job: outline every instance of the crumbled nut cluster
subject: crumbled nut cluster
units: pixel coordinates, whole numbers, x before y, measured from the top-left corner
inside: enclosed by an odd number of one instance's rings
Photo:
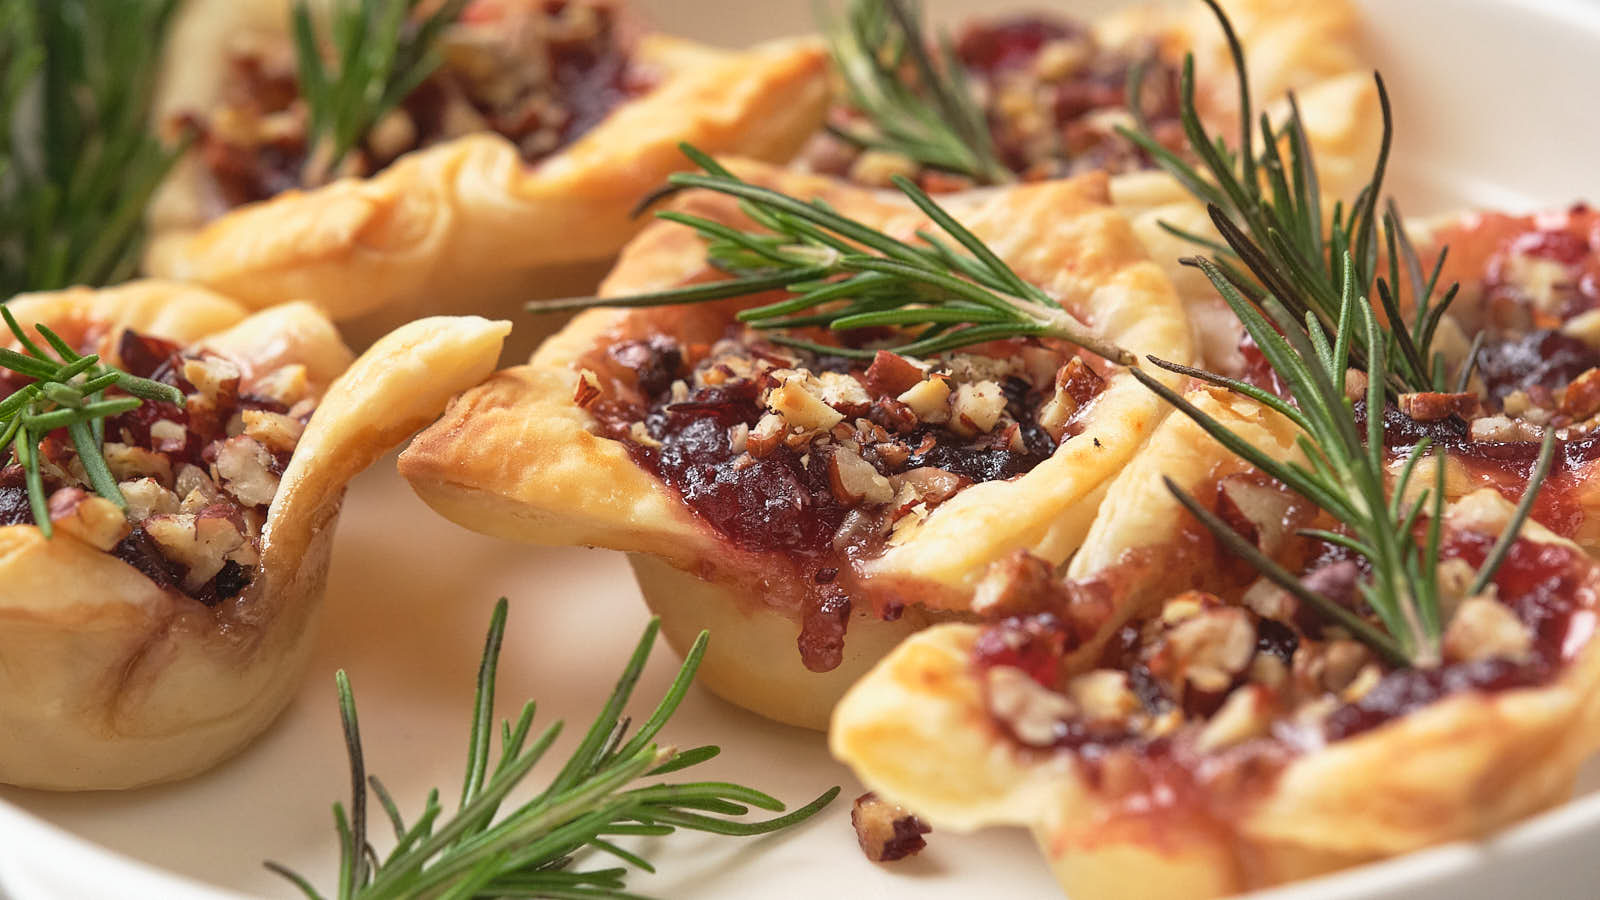
[[[729,468],[738,471],[781,450],[795,455],[802,467],[820,466],[833,499],[844,507],[880,513],[872,528],[900,541],[936,506],[971,482],[1020,474],[1071,436],[1079,420],[1105,386],[1105,379],[1081,358],[1036,345],[1001,356],[960,353],[930,364],[881,350],[865,368],[768,344],[747,332],[714,343],[690,370],[682,349],[659,341],[647,347],[640,343],[613,348],[611,356],[635,370],[640,386],[659,395],[658,406],[668,412],[716,408],[717,399],[741,390],[752,393],[754,421],[739,419],[725,423]],[[648,411],[612,427],[622,438],[654,450],[662,445]],[[594,371],[581,370],[573,400],[589,409],[605,405],[604,393]],[[860,519],[846,522],[859,529]]]
[[[148,401],[139,408],[106,421],[103,456],[127,504],[126,510],[94,494],[72,442],[57,433],[42,442],[41,470],[50,493],[48,508],[55,530],[127,561],[156,581],[212,604],[235,595],[247,585],[259,560],[261,530],[284,469],[317,402],[308,389],[304,367],[294,363],[246,383],[237,364],[211,352],[181,353],[173,345],[127,332],[121,341],[126,365],[136,373],[177,386],[187,394],[184,408]],[[19,466],[0,470],[0,525],[29,523]],[[126,358],[156,361],[146,372]]]
[[[856,798],[851,811],[851,821],[857,835],[859,845],[868,859],[877,862],[891,862],[915,855],[926,847],[924,836],[933,830],[919,818],[901,806],[888,802],[871,791]]]

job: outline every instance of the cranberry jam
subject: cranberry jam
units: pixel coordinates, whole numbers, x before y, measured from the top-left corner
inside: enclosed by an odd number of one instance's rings
[[[837,666],[852,600],[862,598],[855,565],[876,556],[919,524],[933,509],[970,484],[1022,476],[1044,460],[1079,428],[1078,419],[1104,388],[1103,377],[1081,358],[1035,344],[996,344],[990,353],[966,352],[930,365],[881,351],[870,362],[792,350],[767,343],[752,332],[735,327],[713,345],[685,346],[665,336],[611,345],[597,362],[620,387],[609,397],[589,371],[576,399],[599,419],[605,434],[625,443],[638,463],[676,490],[697,516],[740,551],[763,554],[803,593],[801,655],[815,671]],[[890,618],[899,610],[888,605],[876,612]]]
[[[614,4],[600,0],[474,0],[440,40],[444,62],[371,129],[337,172],[314,172],[317,180],[344,174],[366,175],[377,171],[407,152],[475,132],[495,132],[517,145],[525,162],[537,163],[582,137],[621,103],[654,87],[654,77],[631,60],[629,27]],[[300,94],[292,51],[288,46],[261,46],[251,41],[232,50],[220,107],[180,117],[183,125],[199,133],[198,151],[228,207],[262,200],[304,184],[313,147],[308,146],[308,112]]]

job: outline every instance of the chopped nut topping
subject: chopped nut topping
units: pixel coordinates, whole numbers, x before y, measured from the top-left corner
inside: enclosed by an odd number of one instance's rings
[[[119,487],[128,505],[127,518],[131,521],[137,523],[157,514],[170,514],[179,512],[179,497],[152,478],[143,478],[135,480],[122,482]]]
[[[1270,725],[1273,708],[1270,692],[1260,685],[1246,685],[1232,692],[1202,730],[1196,742],[1196,748],[1203,753],[1215,752],[1266,734]]]
[[[826,431],[843,420],[844,416],[821,399],[822,385],[815,379],[791,370],[781,370],[773,375],[780,380],[780,384],[768,394],[766,403],[769,409],[783,418],[786,424],[801,431],[812,433]]]
[[[1020,669],[1009,666],[996,666],[986,672],[986,685],[990,708],[994,715],[1008,726],[1011,732],[1019,741],[1030,746],[1047,747],[1054,743],[1063,723],[1078,713],[1078,706],[1069,699],[1041,686]]]
[[[950,412],[948,404],[951,393],[948,379],[939,375],[933,375],[899,395],[896,399],[910,408],[920,421],[931,424],[942,424],[950,421]]]
[[[953,403],[954,416],[951,424],[957,432],[966,435],[992,432],[1005,411],[1006,399],[998,383],[990,380],[974,383],[962,383],[956,391]]]
[[[577,407],[586,409],[599,399],[602,393],[598,379],[594,372],[585,368],[579,371],[574,393],[574,402]]]
[[[877,862],[889,862],[915,855],[927,845],[923,836],[931,832],[931,828],[903,807],[888,802],[870,792],[857,797],[852,808],[851,819],[860,847],[869,860]]]
[[[840,446],[829,456],[829,471],[830,485],[835,495],[842,502],[853,505],[861,503],[880,505],[888,502],[894,498],[894,489],[887,478],[880,474],[854,450]]]
[[[1474,596],[1461,602],[1444,635],[1444,650],[1447,659],[1453,661],[1469,661],[1493,658],[1504,658],[1519,661],[1526,658],[1532,647],[1533,635],[1526,625],[1518,619],[1511,609],[1489,596]]]
[[[144,521],[144,529],[168,557],[188,570],[183,582],[186,589],[198,589],[220,572],[229,555],[244,546],[246,542],[241,523],[224,514],[213,514],[214,506],[195,514],[157,515]]]
[[[922,381],[925,373],[923,369],[904,357],[894,353],[880,350],[876,354],[873,361],[864,374],[867,387],[876,393],[897,396],[908,390]]]
[[[1476,418],[1471,421],[1469,433],[1471,440],[1478,442],[1505,442],[1536,441],[1542,438],[1543,428],[1530,422],[1520,420],[1514,421],[1502,415],[1495,415]]]
[[[1180,622],[1166,637],[1159,654],[1172,667],[1171,671],[1203,691],[1218,692],[1226,689],[1236,675],[1245,669],[1255,652],[1256,638],[1255,629],[1247,613],[1235,607],[1221,607],[1204,610]],[[1158,667],[1153,662],[1152,671]]]
[[[226,489],[247,506],[270,505],[279,488],[279,477],[270,471],[274,461],[267,448],[250,437],[233,437],[222,443],[217,452],[215,467]]]
[[[298,420],[282,414],[245,408],[240,414],[243,425],[243,434],[273,451],[283,453],[292,453],[305,429],[304,425]]]
[[[1399,407],[1404,414],[1416,421],[1423,422],[1441,421],[1455,414],[1470,419],[1479,407],[1479,397],[1473,393],[1418,392],[1401,394],[1399,398]]]
[[[1072,678],[1067,687],[1067,695],[1081,707],[1083,716],[1092,721],[1120,721],[1142,709],[1142,704],[1137,695],[1130,688],[1127,674],[1119,670],[1097,669]]]
[[[91,495],[77,486],[57,490],[49,499],[48,505],[51,521],[60,531],[102,551],[111,551],[131,530],[131,526],[123,512],[117,505],[97,495]]]
[[[171,462],[166,456],[154,451],[108,440],[103,446],[103,455],[113,476],[119,481],[150,477],[164,483],[171,482],[173,475]]]
[[[1562,394],[1558,412],[1575,420],[1584,420],[1600,412],[1600,368],[1590,368],[1569,383]]]

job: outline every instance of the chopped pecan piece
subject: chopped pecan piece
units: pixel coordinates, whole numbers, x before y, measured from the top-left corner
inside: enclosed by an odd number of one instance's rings
[[[1469,420],[1479,409],[1479,400],[1476,394],[1468,392],[1460,393],[1416,392],[1399,395],[1399,406],[1402,412],[1415,421],[1424,422],[1441,421],[1455,414]]]
[[[286,415],[263,410],[245,409],[240,412],[244,435],[255,440],[272,451],[282,453],[292,453],[305,429],[301,422]]]
[[[131,526],[122,510],[113,502],[75,487],[67,487],[56,491],[49,499],[48,510],[53,525],[62,532],[100,550],[109,552],[131,532]]]
[[[1035,747],[1047,747],[1055,743],[1063,729],[1066,721],[1078,714],[1078,706],[1071,700],[1042,686],[1023,670],[1012,666],[1001,665],[989,669],[985,675],[989,707],[996,717],[1007,725],[1012,734],[1022,743]]]
[[[877,862],[895,861],[918,853],[927,845],[923,836],[931,832],[931,828],[903,807],[884,800],[871,791],[855,799],[851,814],[851,820],[862,850],[868,859]]]
[[[1570,382],[1563,393],[1558,411],[1575,420],[1584,420],[1600,412],[1600,368],[1590,368]]]
[[[279,488],[279,477],[272,472],[273,458],[265,446],[250,437],[233,437],[221,444],[216,455],[216,470],[227,490],[246,506],[265,506],[271,503]]]
[[[879,350],[864,374],[866,388],[875,395],[893,397],[900,395],[922,381],[924,377],[924,370],[904,357],[886,350]]]
[[[1470,661],[1493,658],[1504,658],[1520,662],[1527,657],[1533,643],[1533,634],[1509,607],[1490,597],[1480,595],[1465,599],[1455,613],[1444,635],[1445,658],[1455,661]]]
[[[580,408],[588,409],[601,395],[601,391],[597,377],[593,371],[586,368],[579,371],[574,393],[574,404]]]

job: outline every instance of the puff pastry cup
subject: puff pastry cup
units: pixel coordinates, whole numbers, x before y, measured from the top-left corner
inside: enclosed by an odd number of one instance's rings
[[[23,295],[6,304],[26,328],[45,322],[71,343],[138,374],[152,374],[191,393],[184,411],[151,404],[106,422],[106,456],[129,504],[128,514],[72,485],[75,459],[46,439],[44,468],[55,534],[48,539],[35,524],[11,471],[0,470],[0,687],[0,783],[65,790],[128,788],[192,775],[237,752],[266,727],[293,695],[313,643],[335,526],[347,480],[440,412],[451,393],[491,372],[508,325],[470,317],[426,319],[396,331],[355,360],[327,318],[307,303],[291,303],[251,314],[244,305],[199,287],[145,280],[110,289]]]
[[[731,327],[736,305],[720,304],[584,312],[539,350],[528,365],[505,370],[465,394],[401,456],[400,471],[435,510],[471,529],[520,541],[609,547],[629,552],[646,601],[663,617],[663,631],[681,651],[702,627],[718,635],[699,672],[709,689],[740,705],[784,722],[820,728],[839,693],[899,638],[933,619],[965,615],[984,567],[1021,549],[1058,564],[1078,546],[1111,476],[1127,463],[1165,411],[1126,371],[1055,346],[1001,345],[930,364],[896,357],[846,372],[758,345]],[[1192,346],[1180,303],[1123,218],[1108,206],[1103,174],[951,197],[947,208],[1018,272],[1079,314],[1100,337],[1137,353],[1189,358]],[[743,418],[707,439],[724,454],[716,464],[667,476],[659,460],[688,453],[688,437],[658,450],[634,399],[648,376],[664,395],[711,407],[710,378],[752,386]],[[658,222],[628,246],[600,295],[631,294],[713,277],[701,241],[682,226]],[[741,178],[798,196],[823,198],[843,214],[907,239],[930,223],[907,202],[824,178],[738,161],[728,163]],[[699,191],[678,196],[677,209],[749,228],[733,200]],[[905,432],[882,428],[867,405],[906,412],[916,447],[891,447]],[[1021,444],[1019,428],[1040,422],[1054,401],[1058,442]],[[936,462],[941,442],[961,445],[999,468],[984,475],[957,459]],[[682,349],[673,375],[648,375],[654,340]],[[1031,393],[1031,411],[1017,411],[996,382],[1013,378]],[[1081,404],[1067,396],[1075,387],[1069,369],[1091,385]],[[799,451],[761,449],[757,442],[781,440]],[[759,464],[753,481],[740,481],[743,466]],[[810,516],[836,515],[811,533]],[[794,478],[812,487],[785,494]],[[1025,370],[1043,361],[1042,381]],[[721,483],[737,496],[718,500]],[[822,434],[838,446],[812,443]]]
[[[826,94],[824,53],[811,41],[778,41],[740,52],[719,51],[660,34],[643,34],[630,49],[628,75],[647,82],[648,89],[623,98],[576,140],[530,165],[515,143],[485,127],[406,154],[367,178],[349,177],[309,190],[287,190],[270,199],[229,210],[198,150],[180,161],[148,210],[152,234],[144,264],[149,274],[201,283],[256,308],[294,298],[318,303],[353,336],[366,338],[425,314],[483,311],[534,297],[555,266],[611,257],[640,226],[628,213],[644,196],[685,165],[677,144],[688,140],[707,152],[785,159],[818,127]],[[288,45],[288,0],[196,0],[175,28],[155,108],[162,118],[214,109],[228,91],[231,49],[244,39],[282,55]],[[544,9],[526,2],[480,3],[463,14],[523,6]],[[453,124],[448,133],[474,130]]]
[[[1234,65],[1217,18],[1200,1],[1180,4],[1134,4],[1080,23],[1046,14],[972,20],[959,31],[954,46],[980,91],[1001,161],[1022,179],[1032,180],[1091,170],[1109,171],[1112,198],[1188,302],[1208,365],[1218,370],[1238,368],[1238,324],[1201,274],[1176,262],[1196,249],[1160,226],[1163,221],[1201,235],[1214,233],[1205,211],[1182,186],[1113,129],[1133,125],[1125,87],[1131,67],[1145,65],[1144,109],[1156,136],[1180,154],[1186,150],[1179,115],[1179,77],[1186,52],[1195,55],[1196,107],[1207,130],[1235,142],[1239,129],[1239,97]],[[1333,197],[1353,197],[1369,178],[1382,135],[1378,95],[1360,45],[1360,16],[1348,0],[1223,0],[1224,7],[1242,43],[1253,95],[1274,103],[1267,108],[1276,120],[1287,115],[1286,95],[1295,92],[1318,166],[1322,189]],[[823,134],[811,141],[796,163],[803,168],[884,187],[892,174],[918,174],[912,161],[854,149],[838,138]],[[968,187],[962,178],[924,169],[919,176],[925,188],[935,193]],[[835,105],[829,119],[853,131],[871,130],[847,106]]]
[[[1567,798],[1581,762],[1600,744],[1600,647],[1594,639],[1600,571],[1574,544],[1533,523],[1526,524],[1490,594],[1460,600],[1445,628],[1445,665],[1430,671],[1386,669],[1356,643],[1314,628],[1281,592],[1251,583],[1239,560],[1218,554],[1209,537],[1159,486],[1163,469],[1220,511],[1221,495],[1273,490],[1239,468],[1186,417],[1172,416],[1114,488],[1070,578],[1015,591],[1006,617],[989,626],[945,623],[908,638],[839,702],[830,733],[831,749],[873,790],[939,828],[963,831],[1000,824],[1030,828],[1064,890],[1073,898],[1206,898],[1232,895],[1453,840],[1476,838]],[[1486,489],[1447,507],[1441,568],[1471,572],[1508,520],[1512,505]],[[1203,391],[1189,397],[1248,439],[1292,455],[1291,430],[1243,402]],[[1312,578],[1354,562],[1312,556]],[[1288,523],[1305,516],[1285,494],[1276,508]]]

